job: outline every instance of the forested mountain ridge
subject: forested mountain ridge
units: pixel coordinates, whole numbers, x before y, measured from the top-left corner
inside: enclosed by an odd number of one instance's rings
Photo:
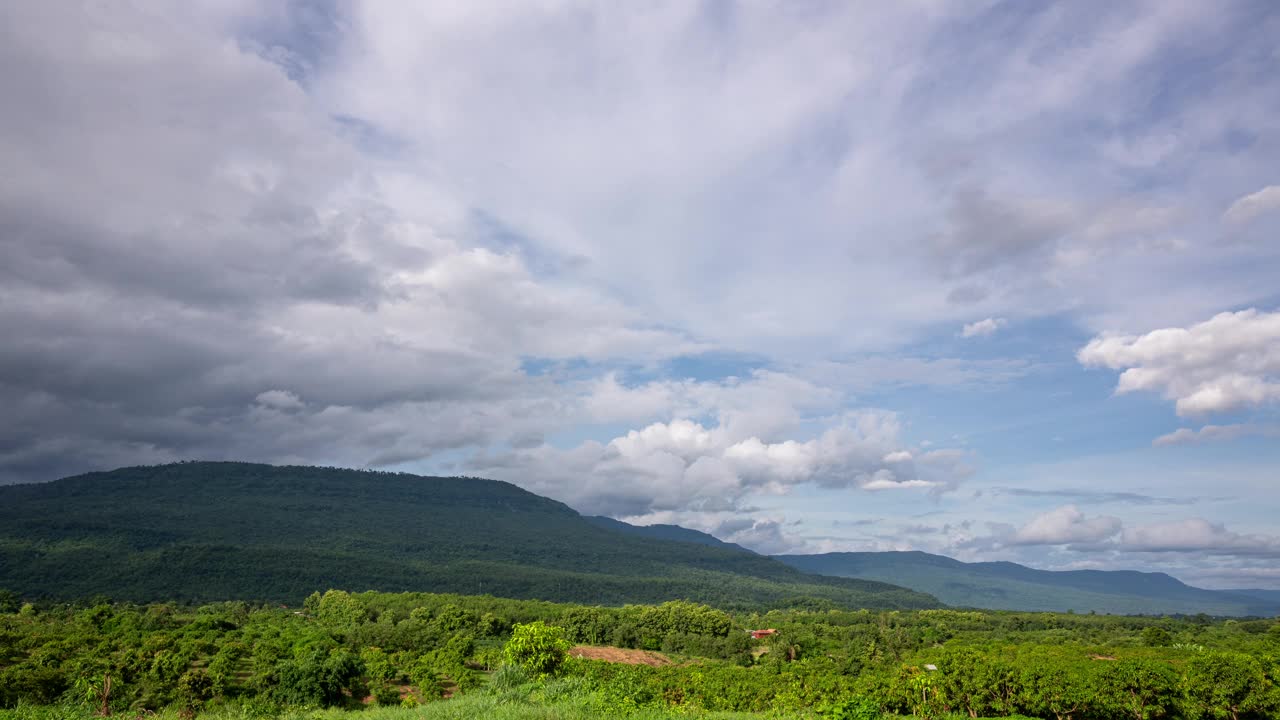
[[[1121,614],[1199,614],[1245,616],[1271,616],[1280,614],[1280,594],[1268,597],[1268,591],[1217,591],[1192,587],[1164,573],[1089,570],[1045,571],[1009,562],[967,563],[943,556],[916,551],[902,552],[848,552],[805,555],[780,555],[775,558],[805,572],[883,581],[930,593],[949,605],[1006,610],[1099,612]]]
[[[327,468],[220,462],[191,462],[92,473],[51,482],[0,487],[0,586],[31,597],[74,598],[102,594],[127,601],[249,599],[295,602],[319,587],[456,592],[606,604],[655,602],[681,597],[726,607],[783,605],[800,598],[817,598],[844,607],[930,607],[939,604],[933,597],[878,582],[807,575],[770,558],[739,550],[625,534],[594,525],[567,506],[504,482],[471,478],[445,478]]]
[[[634,525],[604,516],[583,516],[586,520],[600,527],[628,534],[659,539],[687,542],[747,552],[751,551],[739,545],[721,540],[710,534],[676,525],[666,524],[658,524],[643,526]]]

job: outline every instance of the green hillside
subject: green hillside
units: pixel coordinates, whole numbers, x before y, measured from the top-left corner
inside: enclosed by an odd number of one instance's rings
[[[1243,616],[1280,614],[1280,604],[1263,597],[1253,597],[1228,591],[1215,591],[1191,587],[1164,573],[1148,573],[1129,571],[1044,571],[1008,562],[966,563],[945,557],[921,552],[856,552],[807,555],[775,556],[779,560],[806,572],[882,581],[929,593],[950,605],[979,608],[1063,612],[1067,611],[1124,614],[1199,614]]]
[[[326,468],[199,462],[119,469],[43,483],[0,487],[0,586],[31,597],[72,598],[101,594],[129,601],[248,599],[296,602],[317,588],[333,587],[360,590],[452,592],[605,604],[690,599],[726,607],[780,606],[800,597],[821,598],[841,606],[912,608],[938,605],[930,596],[877,582],[806,575],[775,560],[748,552],[626,534],[598,527],[565,505],[502,482],[471,478],[444,478]]]
[[[634,525],[604,516],[583,516],[586,520],[600,527],[628,534],[657,539],[680,541],[747,552],[751,552],[740,545],[723,541],[710,534],[672,524],[658,524],[642,526]]]
[[[1260,599],[1274,604],[1280,608],[1280,590],[1256,589],[1230,589],[1222,591],[1230,594]]]

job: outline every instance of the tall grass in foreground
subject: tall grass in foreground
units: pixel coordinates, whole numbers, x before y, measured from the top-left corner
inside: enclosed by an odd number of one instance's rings
[[[372,707],[362,710],[327,709],[323,710],[288,709],[265,714],[243,706],[228,706],[200,713],[194,720],[552,720],[598,720],[610,718],[625,718],[632,720],[816,720],[824,716],[815,711],[751,713],[704,712],[685,710],[604,708],[585,695],[574,694],[557,700],[540,702],[534,697],[519,701],[495,695],[472,695],[415,707]],[[0,710],[0,720],[99,720],[90,709],[68,705],[28,706]],[[112,716],[121,720],[193,720],[174,709],[153,714],[118,713]],[[965,715],[935,717],[929,720],[975,720]],[[884,716],[884,720],[913,720],[907,716]],[[1011,717],[1002,720],[1033,720],[1029,718]]]
[[[519,668],[508,668],[506,672],[498,672],[485,691],[411,707],[371,706],[353,709],[278,708],[256,703],[223,705],[208,709],[194,716],[170,708],[159,713],[120,711],[111,716],[123,720],[597,720],[611,718],[640,720],[913,720],[909,717],[835,709],[814,709],[760,713],[710,712],[687,707],[673,708],[637,707],[594,690],[584,678],[570,677],[533,683]],[[100,720],[91,707],[65,703],[45,706],[21,705],[13,709],[0,709],[0,720]],[[926,720],[975,720],[965,715],[939,715]],[[1003,720],[1030,720],[1015,716]]]
[[[603,718],[628,718],[632,720],[686,720],[693,718],[708,720],[797,720],[822,717],[816,713],[771,713],[767,714],[708,712],[686,709],[637,708],[611,704],[579,678],[566,678],[543,683],[526,683],[505,687],[500,682],[485,692],[409,707],[371,706],[357,710],[329,709],[270,708],[262,706],[233,704],[209,709],[198,714],[196,720],[596,720]],[[0,709],[0,720],[99,720],[91,709],[80,705],[61,704],[44,706],[22,705],[13,709]],[[159,713],[120,711],[111,716],[125,720],[194,720],[174,709],[168,709]]]

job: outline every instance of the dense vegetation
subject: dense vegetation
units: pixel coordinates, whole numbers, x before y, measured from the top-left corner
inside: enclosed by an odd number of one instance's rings
[[[232,602],[193,607],[165,604],[26,604],[0,593],[0,708],[0,717],[53,719],[150,710],[240,718],[275,716],[302,708],[429,705],[418,717],[659,717],[702,712],[769,712],[778,717],[875,718],[886,712],[926,718],[1022,716],[1060,720],[1262,719],[1280,717],[1280,623],[1273,619],[1224,620],[942,610],[898,611],[843,610],[827,607],[733,614],[680,600],[655,606],[601,607],[480,597],[332,592],[311,595],[300,610]],[[652,667],[578,659],[564,649],[574,643],[666,651],[676,663]],[[766,627],[779,631],[771,637],[753,641],[745,630]],[[368,716],[389,719],[408,716],[389,711]]]
[[[660,539],[599,527],[564,505],[501,482],[471,478],[443,478],[326,468],[200,462],[129,468],[45,483],[0,487],[0,585],[33,597],[68,599],[102,594],[136,602],[172,600],[183,602],[250,599],[297,603],[316,587],[344,587],[390,591],[425,590],[608,604],[688,598],[729,608],[777,606],[797,597],[819,597],[845,607],[916,608],[939,605],[929,596],[878,582],[808,575],[772,559],[741,550]]]
[[[1215,591],[1191,587],[1166,574],[1125,571],[1043,571],[1008,562],[965,563],[950,558],[921,552],[843,552],[813,555],[775,556],[780,560],[800,570],[818,574],[883,581],[929,593],[948,605],[973,608],[1111,613],[1116,614],[1199,614],[1247,616],[1280,614],[1280,592],[1260,590]]]

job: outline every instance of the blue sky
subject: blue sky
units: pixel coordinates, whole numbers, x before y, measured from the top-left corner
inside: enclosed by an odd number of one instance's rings
[[[0,331],[13,340],[0,350],[0,482],[22,482],[129,464],[213,457],[500,477],[594,514],[692,526],[769,553],[916,548],[970,560],[1007,559],[1047,568],[1156,568],[1208,587],[1280,587],[1280,172],[1280,9],[1261,2],[547,3],[520,4],[267,2],[132,5],[16,4],[0,10],[0,89],[10,110],[0,117]]]

